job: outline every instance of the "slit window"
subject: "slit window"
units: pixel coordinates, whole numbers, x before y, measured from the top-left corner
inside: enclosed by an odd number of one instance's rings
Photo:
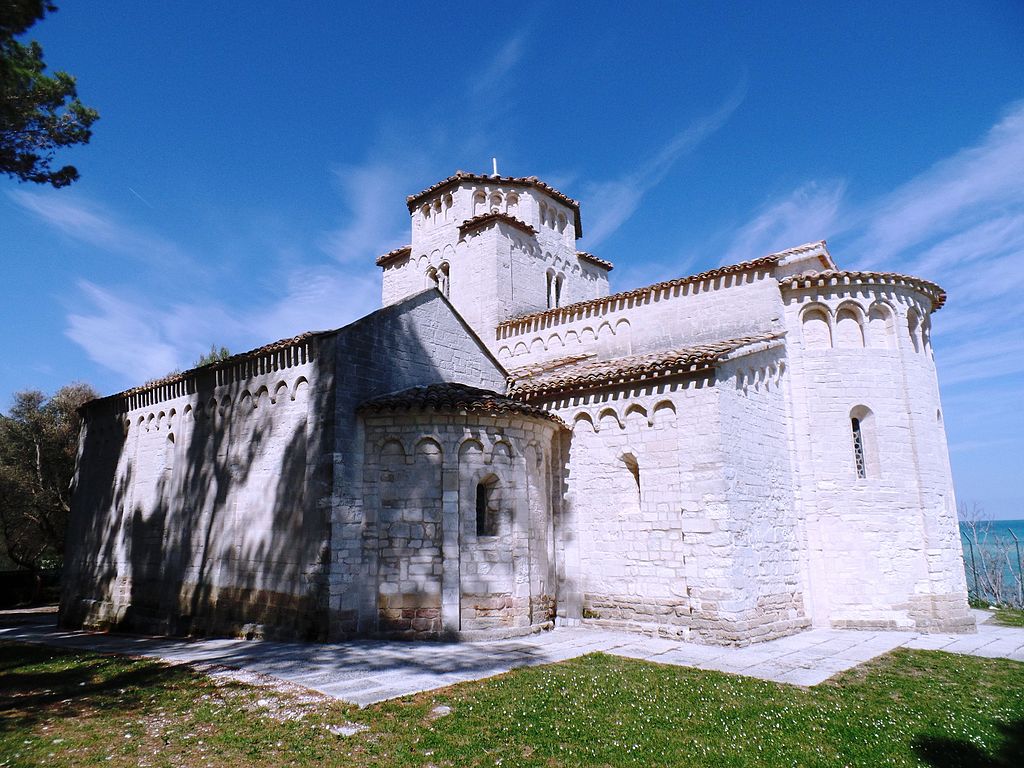
[[[482,482],[476,486],[476,502],[475,506],[476,516],[476,532],[477,536],[493,536],[497,535],[495,523],[495,515],[493,515],[490,508],[491,504],[491,494],[492,486],[486,483]]]
[[[854,456],[855,462],[856,474],[859,479],[867,478],[864,448],[864,442],[860,419],[855,417],[851,419],[851,425],[853,437]]]

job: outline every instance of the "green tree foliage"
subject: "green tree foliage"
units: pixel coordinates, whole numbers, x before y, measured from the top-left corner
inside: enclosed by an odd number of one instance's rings
[[[210,351],[197,359],[193,367],[200,367],[221,361],[229,358],[231,354],[227,347],[223,346],[218,347],[215,345],[211,345]]]
[[[63,557],[65,535],[70,504],[69,491],[74,471],[81,420],[77,408],[98,395],[88,384],[75,383],[61,388],[49,398],[40,391],[23,391],[15,394],[13,406],[8,415],[0,415],[0,534],[6,554],[18,566],[32,570],[59,565]]]
[[[67,165],[53,171],[51,167],[56,150],[62,147],[87,143],[91,137],[91,126],[99,116],[95,110],[85,106],[77,99],[76,78],[61,70],[47,77],[42,48],[37,42],[20,43],[14,39],[57,8],[50,0],[0,0],[0,172],[21,180],[63,187],[77,180],[79,174],[75,166]]]

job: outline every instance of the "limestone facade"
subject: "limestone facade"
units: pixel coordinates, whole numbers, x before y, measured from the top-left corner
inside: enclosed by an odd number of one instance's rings
[[[267,635],[318,639],[368,635],[475,637],[531,631],[558,623],[609,626],[710,643],[745,644],[819,626],[972,631],[930,328],[946,294],[925,280],[895,274],[841,271],[822,242],[625,292],[609,295],[609,262],[575,249],[582,230],[578,203],[534,177],[479,176],[460,172],[409,198],[411,244],[381,256],[384,308],[342,329],[296,337],[85,405],[61,609],[62,623],[171,633]]]

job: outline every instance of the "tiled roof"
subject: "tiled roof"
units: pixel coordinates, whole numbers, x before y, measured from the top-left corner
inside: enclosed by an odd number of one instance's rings
[[[475,174],[458,170],[455,174],[430,186],[418,193],[407,197],[408,208],[411,213],[422,199],[463,182],[498,185],[509,185],[530,187],[541,190],[553,198],[571,208],[574,212],[576,233],[577,238],[582,237],[579,203],[534,176],[524,177],[499,176]]]
[[[918,291],[928,297],[932,303],[932,311],[936,311],[944,305],[947,295],[941,287],[934,283],[920,278],[889,272],[852,271],[842,270],[825,270],[827,271],[805,273],[780,279],[780,285],[785,289],[794,289],[851,285],[891,285],[906,286]]]
[[[391,262],[396,261],[411,254],[411,245],[404,245],[378,257],[375,262],[377,266],[384,266]]]
[[[662,351],[608,360],[573,363],[564,358],[554,369],[533,373],[526,367],[510,371],[510,395],[528,400],[534,397],[572,390],[582,390],[710,370],[730,353],[749,345],[771,342],[782,337],[781,333],[764,333],[693,346],[681,349]]]
[[[614,267],[612,263],[606,260],[600,258],[590,253],[582,251],[577,251],[576,254],[578,258],[585,260],[602,267],[609,271],[611,271]]]
[[[539,407],[487,390],[457,383],[440,383],[424,386],[418,386],[395,393],[374,398],[363,403],[358,409],[362,412],[377,413],[398,411],[423,410],[446,412],[454,411],[500,415],[514,414],[542,418],[566,426],[557,416]]]
[[[468,232],[482,228],[493,222],[502,222],[514,227],[530,235],[534,235],[538,232],[535,228],[519,219],[508,214],[499,212],[490,212],[478,215],[465,221],[459,225],[460,235],[464,235]]]
[[[544,321],[555,318],[568,321],[585,315],[588,310],[599,307],[610,307],[616,303],[651,296],[678,286],[695,283],[728,275],[743,273],[760,269],[769,270],[776,266],[787,252],[783,252],[756,259],[717,268],[693,275],[674,279],[627,291],[621,292],[552,309],[531,313],[510,319],[498,324],[499,338],[505,338],[499,332],[503,330],[520,330],[535,326],[541,327]]]

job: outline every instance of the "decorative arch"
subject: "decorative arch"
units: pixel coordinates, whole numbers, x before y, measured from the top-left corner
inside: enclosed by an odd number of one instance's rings
[[[662,400],[654,405],[652,413],[652,423],[657,426],[674,422],[676,418],[676,408],[673,402],[669,400]]]
[[[625,412],[625,421],[627,426],[633,423],[638,423],[648,424],[648,411],[641,405],[637,403],[630,404]]]
[[[593,420],[591,416],[588,412],[583,411],[576,414],[573,419],[572,430],[575,434],[578,428],[585,428],[581,425],[585,425],[592,433],[597,431]]]
[[[277,383],[274,388],[274,393],[271,399],[271,404],[276,404],[282,395],[287,393],[288,389],[288,386],[286,382],[282,380]]]
[[[470,456],[482,458],[484,454],[484,449],[482,444],[478,439],[471,437],[467,437],[459,444],[458,453],[460,460]]]
[[[395,438],[389,438],[384,440],[378,453],[383,464],[387,459],[393,462],[400,458],[404,462],[406,455],[405,449],[401,441]]]
[[[264,399],[269,400],[269,392],[267,387],[264,385],[259,387],[253,397],[253,408],[255,409],[260,407],[264,400]]]
[[[546,346],[548,350],[551,350],[561,348],[565,346],[559,334],[557,333],[552,333],[548,338]]]
[[[304,376],[298,376],[292,389],[291,398],[294,401],[299,393],[308,389],[308,379]]]
[[[413,453],[416,459],[423,457],[432,462],[440,463],[443,458],[443,450],[438,440],[430,436],[420,438],[415,445]]]
[[[886,302],[876,301],[869,307],[867,326],[867,336],[868,346],[874,348],[891,348],[893,344],[893,321],[894,313],[892,309]]]
[[[601,428],[610,427],[614,423],[619,429],[623,429],[623,423],[619,418],[617,413],[614,408],[607,407],[600,411],[598,419]]]
[[[517,356],[521,354],[528,354],[529,350],[524,342],[518,342],[515,346],[513,352],[513,356]]]
[[[831,315],[827,307],[820,304],[813,304],[801,311],[801,324],[804,344],[806,349],[828,349],[832,347]]]
[[[836,313],[836,320],[834,340],[836,347],[849,348],[864,348],[863,313],[859,305],[851,302],[846,302],[839,307]]]

